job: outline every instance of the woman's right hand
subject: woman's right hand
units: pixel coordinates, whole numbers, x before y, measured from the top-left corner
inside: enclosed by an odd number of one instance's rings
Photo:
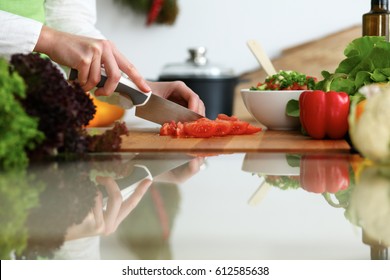
[[[35,47],[34,51],[46,54],[54,61],[59,64],[73,68],[78,70],[78,81],[86,92],[92,89],[99,83],[101,76],[101,68],[103,64],[108,78],[103,88],[100,88],[95,91],[95,95],[109,95],[113,93],[121,77],[121,71],[127,75],[142,91],[147,92],[151,90],[149,86],[133,65],[117,49],[113,43],[108,40],[91,38],[58,31],[47,26],[43,26],[37,43]]]

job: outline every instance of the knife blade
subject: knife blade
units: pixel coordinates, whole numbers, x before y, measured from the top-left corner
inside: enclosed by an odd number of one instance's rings
[[[138,88],[129,78],[122,76],[115,91],[118,95],[114,102],[118,105],[126,109],[132,108],[134,106],[136,107],[135,111],[135,115],[141,118],[161,125],[167,122],[173,121],[178,122],[183,122],[194,121],[203,117],[203,116],[192,111],[185,107],[154,94],[152,92],[146,93],[142,92]],[[107,76],[104,69],[101,69],[101,79],[97,86],[98,87],[103,87],[107,79]],[[76,80],[78,75],[77,70],[71,69],[69,76],[69,80]]]

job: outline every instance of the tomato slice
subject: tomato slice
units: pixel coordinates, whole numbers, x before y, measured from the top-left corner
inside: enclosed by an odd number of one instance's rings
[[[218,120],[232,121],[236,121],[239,119],[235,116],[229,116],[225,114],[218,114],[217,119]]]
[[[258,132],[262,130],[260,127],[252,126],[254,125],[249,124],[246,130],[245,134],[253,134]]]
[[[200,122],[207,121],[211,121],[211,120],[205,117],[201,118],[193,122]]]
[[[186,123],[184,123],[184,130],[187,135],[194,137],[203,138],[207,138],[211,137],[215,135],[216,127],[215,122],[211,121],[203,120],[199,121],[195,121]]]
[[[185,129],[184,126],[186,125],[180,122],[178,122],[176,126],[175,134],[173,135],[180,137],[185,137],[186,135]]]
[[[238,135],[245,134],[246,131],[249,124],[248,122],[242,121],[237,120],[237,121],[230,122],[232,123],[232,130],[230,132],[231,135]]]
[[[173,121],[170,122],[162,124],[164,125],[160,128],[160,135],[165,136],[172,136],[176,135],[176,123]]]
[[[222,136],[230,134],[231,131],[233,127],[232,124],[232,122],[230,121],[221,120],[217,119],[215,122],[216,128],[215,132],[215,136]]]

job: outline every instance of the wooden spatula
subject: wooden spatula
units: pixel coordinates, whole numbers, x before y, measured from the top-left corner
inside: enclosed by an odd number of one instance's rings
[[[248,40],[247,43],[248,46],[260,64],[267,74],[269,76],[271,76],[277,73],[270,59],[265,52],[261,45],[255,40]]]

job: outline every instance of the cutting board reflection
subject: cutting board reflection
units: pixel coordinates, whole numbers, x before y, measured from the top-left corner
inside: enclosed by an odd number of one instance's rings
[[[343,140],[315,140],[309,137],[304,136],[298,131],[266,131],[250,135],[242,135],[210,138],[206,139],[192,138],[176,138],[168,136],[159,136],[158,131],[130,131],[128,136],[123,137],[122,147],[122,151],[131,152],[154,152],[158,151],[169,152],[212,152],[223,153],[246,152],[273,152],[277,151],[290,152],[313,152],[317,151],[326,152],[349,152],[350,148],[349,144]]]

